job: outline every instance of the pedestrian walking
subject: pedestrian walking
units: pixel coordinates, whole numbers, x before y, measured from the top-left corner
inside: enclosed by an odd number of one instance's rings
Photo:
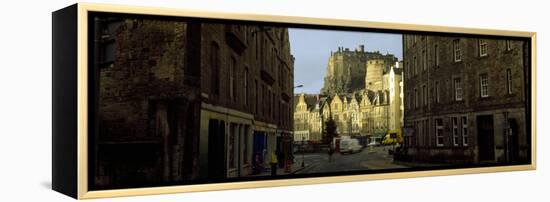
[[[278,160],[277,161],[277,156],[273,151],[271,154],[270,166],[271,164],[271,176],[276,176]]]
[[[332,160],[332,156],[334,152],[334,147],[333,149],[332,144],[329,145],[328,154],[329,158],[328,159],[330,163]]]

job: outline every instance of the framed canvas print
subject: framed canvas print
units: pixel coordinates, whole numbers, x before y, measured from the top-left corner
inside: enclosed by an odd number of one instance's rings
[[[535,32],[527,32],[295,17],[203,12],[171,9],[93,4],[77,4],[53,12],[53,189],[78,199],[323,183],[523,170],[535,170]]]

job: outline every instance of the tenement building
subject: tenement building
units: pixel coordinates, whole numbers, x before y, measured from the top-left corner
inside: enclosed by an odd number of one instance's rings
[[[294,116],[294,142],[307,141],[320,141],[323,129],[320,127],[322,126],[321,111],[320,107],[322,103],[318,94],[316,95],[311,95],[302,93],[294,96],[295,107]]]
[[[272,154],[277,154],[280,167],[291,158],[291,151],[293,124],[293,86],[294,58],[291,54],[288,30],[284,28],[252,26],[213,24],[203,24],[201,42],[201,96],[202,100],[200,128],[200,161],[201,171],[207,171],[200,176],[210,179],[245,176],[262,172]]]
[[[199,178],[198,150],[200,110],[200,68],[195,57],[200,54],[199,46],[192,45],[191,41],[200,41],[200,37],[193,34],[201,26],[184,22],[155,20],[140,20],[128,18],[104,18],[96,17],[94,21],[93,67],[91,68],[96,79],[89,82],[95,86],[90,100],[91,114],[97,113],[90,128],[89,150],[90,160],[90,186],[97,188],[105,187],[132,186],[138,184],[189,183]]]
[[[529,68],[528,44],[524,41],[516,40],[499,40],[491,38],[480,38],[420,35],[403,35],[404,63],[405,127],[407,127],[405,147],[406,156],[419,161],[489,162],[520,162],[530,160],[530,137],[526,130],[526,87],[529,86],[526,73]]]
[[[95,109],[89,113],[97,113],[96,127],[91,127],[90,150],[91,184],[95,187],[122,186],[136,184],[163,184],[219,181],[231,177],[244,176],[263,171],[268,155],[276,153],[281,164],[290,158],[293,128],[293,69],[294,59],[290,52],[289,36],[286,28],[216,24],[199,24],[191,22],[124,18],[96,18],[94,28],[94,73],[99,79],[90,81],[98,88],[89,104]]]
[[[323,132],[325,128],[325,123],[331,118],[335,121],[336,127],[336,133],[340,136],[345,136],[362,137],[379,140],[390,129],[389,124],[392,118],[390,112],[389,95],[387,91],[380,91],[376,92],[367,90],[349,94],[344,93],[331,95],[320,95],[302,94],[296,95],[294,99],[296,100],[294,116],[294,142],[306,141],[314,143],[320,143],[323,139]]]

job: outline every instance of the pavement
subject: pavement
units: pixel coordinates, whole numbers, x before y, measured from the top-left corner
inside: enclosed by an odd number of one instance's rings
[[[293,163],[289,172],[282,168],[277,168],[277,175],[305,174],[318,173],[326,173],[348,171],[378,170],[414,167],[429,167],[438,166],[434,164],[405,162],[394,161],[392,156],[388,154],[388,150],[391,149],[391,146],[378,146],[376,147],[367,147],[359,152],[351,154],[346,154],[334,153],[330,159],[328,154],[326,152],[310,153],[301,154],[301,153],[294,154],[295,158]],[[263,172],[252,176],[267,176],[271,175],[271,170],[266,167]],[[304,162],[304,166],[302,168],[302,161]]]
[[[307,168],[313,164],[309,164],[311,163],[304,164],[304,167],[302,167],[301,161],[297,161],[292,164],[290,168],[290,171],[288,171],[284,168],[277,168],[277,175],[289,175],[294,174],[301,171],[306,168]],[[258,174],[251,175],[252,177],[257,176],[270,176],[271,174],[271,168],[266,166],[262,172]]]
[[[312,165],[300,171],[296,172],[301,174],[308,173],[342,172],[343,171],[356,171],[378,169],[406,168],[408,167],[401,164],[394,163],[393,158],[387,151],[388,147],[368,147],[359,152],[351,154],[346,154],[334,153],[330,161],[327,153],[304,154],[304,159],[306,163]],[[294,156],[301,157],[300,153]],[[298,162],[302,159],[298,158]]]

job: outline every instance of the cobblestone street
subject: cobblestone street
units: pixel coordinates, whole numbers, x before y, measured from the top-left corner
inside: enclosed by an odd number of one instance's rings
[[[327,153],[317,153],[301,155],[302,154],[296,154],[296,163],[301,164],[303,158],[305,162],[306,166],[303,170],[296,172],[297,174],[316,173],[354,171],[372,169],[385,169],[406,168],[408,167],[397,163],[394,163],[392,158],[387,151],[390,147],[366,147],[361,152],[350,154],[343,154],[337,153],[333,154],[331,161],[329,161],[329,157]]]

